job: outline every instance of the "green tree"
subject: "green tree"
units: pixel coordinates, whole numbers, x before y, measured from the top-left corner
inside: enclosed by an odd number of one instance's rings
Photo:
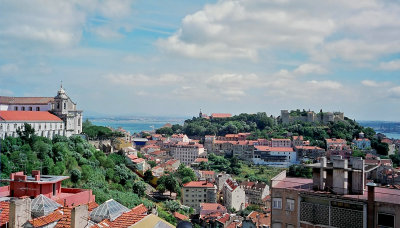
[[[145,182],[141,181],[137,181],[133,183],[132,189],[134,193],[136,193],[139,197],[143,197],[145,195],[146,187],[146,186]]]
[[[173,212],[175,212],[179,210],[181,206],[179,202],[174,200],[168,200],[164,202],[165,207],[168,211]]]
[[[146,170],[144,174],[144,177],[143,178],[145,182],[150,183],[150,181],[154,178],[153,174],[151,170]]]
[[[81,173],[78,169],[75,169],[71,170],[71,175],[70,173],[71,180],[73,183],[77,183],[81,178]]]

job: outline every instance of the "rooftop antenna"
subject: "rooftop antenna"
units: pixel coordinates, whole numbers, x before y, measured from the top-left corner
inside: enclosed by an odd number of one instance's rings
[[[62,83],[62,79],[61,82],[61,88],[63,88]]]

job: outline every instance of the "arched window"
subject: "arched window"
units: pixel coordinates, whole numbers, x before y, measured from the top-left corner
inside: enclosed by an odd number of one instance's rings
[[[60,109],[60,103],[57,103],[57,109]]]
[[[40,107],[36,107],[36,111],[40,111]]]
[[[13,108],[15,109],[13,110],[18,111],[18,107],[17,106]]]
[[[32,107],[29,107],[29,111],[32,111],[33,110]]]
[[[64,103],[64,109],[66,109],[66,103]]]
[[[21,110],[24,111],[25,111],[25,107],[22,107]]]

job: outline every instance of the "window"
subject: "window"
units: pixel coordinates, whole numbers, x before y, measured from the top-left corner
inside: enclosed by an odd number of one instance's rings
[[[57,109],[60,109],[60,103],[57,103]]]
[[[273,206],[272,204],[273,209],[282,209],[282,199],[280,198],[273,198]]]
[[[378,227],[393,228],[395,227],[395,216],[390,214],[378,213]]]
[[[40,107],[36,107],[36,111],[40,111]]]
[[[64,109],[66,109],[66,103],[64,103]]]
[[[288,225],[287,223],[286,228],[295,228],[293,225],[289,224]]]
[[[14,107],[14,110],[17,111],[18,111],[18,107]]]
[[[53,183],[53,196],[57,195],[56,194],[56,185],[57,184]]]
[[[29,107],[29,111],[32,111],[33,110],[32,107]]]
[[[22,107],[21,110],[24,111],[25,111],[25,107]]]
[[[273,223],[272,226],[272,228],[282,228],[282,224],[280,223]]]
[[[287,199],[286,202],[286,210],[289,211],[294,211],[294,200],[292,199]]]

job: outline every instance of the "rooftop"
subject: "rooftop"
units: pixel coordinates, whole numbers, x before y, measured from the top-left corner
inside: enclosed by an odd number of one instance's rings
[[[0,121],[45,121],[62,122],[62,120],[58,117],[48,112],[44,111],[0,111]]]
[[[46,105],[54,101],[54,98],[52,97],[14,97],[0,96],[0,104],[17,105],[17,104],[21,105],[26,104],[45,105]]]
[[[215,185],[211,183],[206,181],[192,181],[190,182],[189,182],[183,185],[183,187],[189,187],[206,188],[213,188],[214,186]]]

